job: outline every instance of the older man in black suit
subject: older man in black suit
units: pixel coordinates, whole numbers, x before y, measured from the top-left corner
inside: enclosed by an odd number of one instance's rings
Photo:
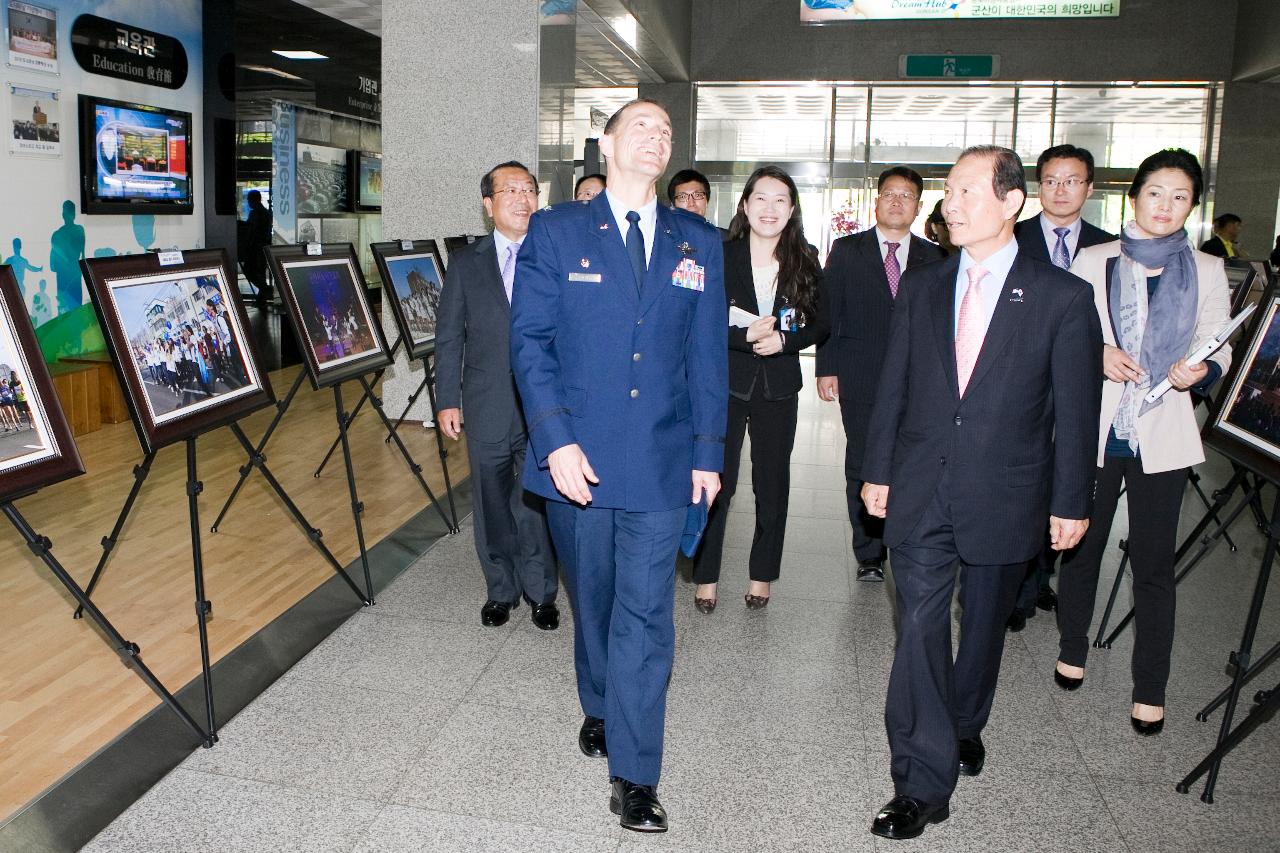
[[[510,304],[514,285],[516,260],[537,203],[537,181],[521,163],[511,161],[492,168],[481,180],[482,204],[496,227],[489,235],[452,253],[441,296],[436,343],[438,422],[446,437],[458,439],[465,410],[474,504],[475,543],[489,593],[480,613],[483,626],[501,627],[522,598],[530,602],[533,624],[544,630],[554,630],[559,625],[557,570],[542,499],[524,492],[521,481],[527,446],[527,431],[510,364],[509,347]]]
[[[958,774],[978,775],[986,758],[981,736],[992,705],[1008,619],[1028,560],[1040,550],[1046,526],[1057,550],[1073,548],[1085,533],[1091,508],[1102,378],[1102,336],[1090,286],[1070,274],[1020,253],[1012,228],[1026,197],[1022,162],[1012,150],[995,146],[967,148],[947,177],[943,213],[960,255],[909,272],[897,302],[867,442],[862,496],[870,514],[886,517],[885,540],[892,552],[900,631],[885,709],[896,795],[874,818],[872,833],[894,839],[917,837],[928,824],[945,820]],[[959,565],[961,580],[961,644],[952,661],[950,604]]]
[[[1089,223],[1082,218],[1083,207],[1092,194],[1094,181],[1094,158],[1089,150],[1069,144],[1062,144],[1045,149],[1038,158],[1036,168],[1041,213],[1017,223],[1015,233],[1020,252],[1067,270],[1080,250],[1087,247],[1116,240],[1116,236]],[[1009,631],[1021,631],[1038,606],[1045,610],[1056,610],[1056,596],[1049,583],[1058,555],[1046,539],[1044,548],[1030,563],[1013,612],[1008,621]]]
[[[857,578],[862,581],[882,581],[886,552],[883,541],[883,521],[866,513],[860,495],[866,433],[902,275],[908,269],[946,256],[938,246],[910,233],[909,228],[922,209],[923,179],[916,171],[901,165],[883,171],[879,176],[875,228],[834,240],[826,265],[824,281],[831,309],[831,336],[817,349],[816,368],[818,397],[826,401],[839,400],[846,439],[845,469],[848,510],[853,534],[852,543],[858,565]]]

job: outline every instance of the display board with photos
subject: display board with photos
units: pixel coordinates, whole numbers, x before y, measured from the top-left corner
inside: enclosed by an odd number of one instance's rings
[[[318,389],[362,376],[390,365],[391,357],[380,326],[369,304],[365,280],[351,244],[314,244],[310,246],[269,246],[267,250],[288,316],[296,334],[313,386]]]
[[[232,422],[275,402],[271,386],[258,358],[227,254],[222,249],[182,252],[180,263],[161,264],[161,255],[153,253],[81,260],[82,266],[108,347],[111,351],[142,447],[148,452]]]
[[[371,247],[383,284],[384,299],[389,301],[395,321],[411,359],[421,358],[434,350],[439,306],[444,280],[444,269],[439,250],[434,240],[374,242]]]
[[[22,295],[11,267],[0,265],[0,427],[0,501],[7,501],[85,472],[26,310]]]
[[[1247,333],[1232,354],[1232,365],[1214,408],[1203,429],[1204,442],[1238,463],[1262,475],[1273,483],[1280,484],[1280,290],[1273,282],[1267,287]]]

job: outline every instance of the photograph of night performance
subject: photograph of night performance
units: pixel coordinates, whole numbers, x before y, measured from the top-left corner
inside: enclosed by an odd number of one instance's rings
[[[366,301],[357,290],[358,286],[350,261],[345,258],[338,259],[301,260],[284,264],[287,280],[319,372],[357,360],[380,349],[380,345],[371,328],[373,321]]]
[[[219,404],[223,401],[258,391],[260,382],[244,357],[243,334],[237,315],[226,303],[226,286],[219,273],[175,279],[162,274],[109,282],[112,305],[128,339],[130,362],[124,368],[135,373],[145,391],[145,404],[156,426]]]
[[[1237,380],[1230,390],[1230,397],[1217,424],[1218,428],[1275,460],[1280,461],[1280,299],[1273,298],[1268,306],[1260,330],[1240,366]]]

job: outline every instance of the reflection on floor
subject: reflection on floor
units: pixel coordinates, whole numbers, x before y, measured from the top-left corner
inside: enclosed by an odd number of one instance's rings
[[[536,631],[522,607],[507,628],[485,629],[478,624],[484,590],[469,533],[441,540],[369,609],[358,614],[225,728],[217,748],[196,753],[96,839],[89,850],[347,851],[936,850],[959,851],[1260,851],[1280,848],[1280,723],[1265,724],[1225,763],[1215,806],[1173,792],[1174,783],[1210,748],[1218,723],[1196,723],[1194,713],[1225,684],[1225,656],[1237,643],[1261,552],[1261,538],[1245,521],[1233,528],[1240,553],[1220,549],[1182,585],[1168,724],[1161,736],[1141,740],[1128,726],[1130,631],[1109,651],[1093,651],[1085,688],[1065,695],[1050,682],[1057,638],[1052,620],[1042,613],[1009,640],[990,727],[986,768],[978,779],[961,778],[948,823],[930,828],[918,842],[880,842],[866,832],[874,811],[892,795],[881,713],[894,642],[890,586],[854,582],[843,491],[843,439],[837,407],[815,401],[810,374],[802,399],[784,570],[767,611],[747,613],[741,604],[753,515],[748,488],[738,493],[718,611],[708,617],[694,611],[688,576],[677,588],[677,662],[669,697],[666,762],[661,790],[673,824],[668,835],[644,838],[622,831],[608,811],[605,766],[579,754],[570,621],[554,634]],[[1279,592],[1264,612],[1258,654],[1280,638]],[[1206,484],[1226,481],[1225,464],[1213,459],[1204,470]],[[1187,494],[1184,531],[1202,514],[1197,499]],[[1277,668],[1245,692],[1272,685]],[[1113,536],[1127,535],[1121,518]]]

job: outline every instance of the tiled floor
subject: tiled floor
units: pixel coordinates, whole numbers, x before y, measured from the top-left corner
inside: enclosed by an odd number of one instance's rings
[[[478,626],[483,586],[469,531],[441,541],[379,598],[377,607],[358,614],[227,726],[216,749],[197,752],[100,835],[88,848],[97,851],[619,851],[908,850],[969,851],[1280,851],[1280,721],[1266,724],[1225,762],[1214,806],[1174,792],[1174,785],[1211,746],[1219,720],[1195,722],[1194,713],[1226,683],[1225,656],[1237,644],[1261,552],[1261,539],[1246,518],[1232,530],[1241,552],[1220,548],[1182,585],[1168,723],[1162,736],[1141,740],[1128,726],[1130,633],[1110,651],[1093,651],[1084,689],[1065,695],[1050,683],[1057,631],[1044,613],[1008,641],[982,777],[962,780],[952,802],[952,819],[911,843],[882,842],[866,832],[873,813],[892,793],[881,713],[894,642],[890,586],[855,583],[843,497],[843,438],[836,406],[819,404],[808,389],[803,393],[783,577],[766,612],[747,613],[740,603],[753,515],[746,482],[734,507],[720,609],[709,617],[693,611],[691,585],[682,580],[677,591],[678,658],[669,696],[666,761],[661,791],[673,825],[667,835],[643,837],[622,831],[608,811],[604,764],[579,754],[569,619],[553,634],[532,628],[526,607],[502,630]],[[1280,592],[1274,592],[1263,619],[1257,654],[1280,639]],[[1203,472],[1207,483],[1222,484],[1226,465],[1213,458]],[[1197,498],[1187,493],[1184,530],[1202,514]],[[1280,677],[1280,665],[1246,690],[1245,700]]]

